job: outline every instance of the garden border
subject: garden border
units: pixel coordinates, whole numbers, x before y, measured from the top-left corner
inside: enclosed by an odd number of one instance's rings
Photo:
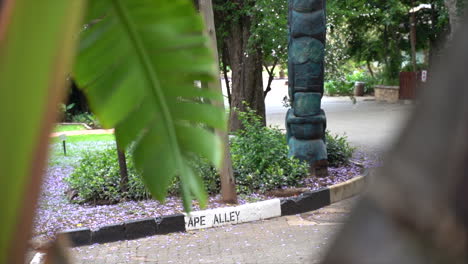
[[[268,200],[264,201],[246,204],[234,207],[225,207],[193,212],[188,215],[184,214],[177,214],[129,221],[121,223],[103,226],[94,231],[89,228],[82,228],[70,230],[58,233],[58,236],[67,236],[71,242],[73,247],[88,245],[98,243],[104,243],[141,238],[149,236],[166,234],[177,232],[185,232],[189,230],[202,229],[227,225],[244,223],[277,217],[298,214],[319,209],[326,206],[359,194],[364,191],[368,180],[368,170],[365,170],[363,174],[344,182],[315,191],[305,192],[295,197]]]
[[[87,130],[92,130],[92,129],[89,125],[85,123],[75,122],[60,122],[56,124],[61,125],[80,125],[84,126]]]

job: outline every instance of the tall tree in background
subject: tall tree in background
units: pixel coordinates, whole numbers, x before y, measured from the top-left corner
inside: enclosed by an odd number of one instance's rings
[[[215,24],[219,33],[218,37],[226,49],[227,56],[232,73],[231,94],[231,108],[235,108],[241,111],[246,111],[246,106],[244,100],[260,116],[265,124],[265,105],[264,101],[262,72],[263,66],[263,56],[259,43],[253,40],[259,36],[252,35],[252,24],[255,19],[255,12],[253,12],[256,1],[248,0],[236,0],[230,1],[217,0],[213,1],[215,13]],[[237,115],[237,111],[230,111],[229,126],[230,130],[234,131],[242,127]]]
[[[286,10],[288,9],[288,0],[257,0],[255,4],[254,10],[256,14],[254,17],[255,20],[252,27],[252,31],[254,38],[251,38],[251,41],[260,46],[263,57],[263,66],[268,75],[268,79],[264,91],[264,98],[272,90],[271,85],[275,75],[275,69],[287,64],[288,28],[288,18]]]
[[[388,84],[397,83],[403,62],[410,61],[410,55],[419,51],[423,51],[427,54],[437,53],[437,43],[443,38],[447,23],[445,7],[442,0],[423,1],[413,0],[391,0],[387,1],[375,0],[363,0],[349,1],[329,0],[328,5],[328,15],[332,20],[333,31],[346,31],[345,35],[340,38],[344,40],[346,46],[343,50],[353,61],[366,63],[371,74],[373,74],[370,64],[376,62],[383,67],[382,78]],[[414,29],[414,50],[411,49],[410,36],[410,11],[412,7],[418,6],[421,4],[430,4],[430,8],[423,8],[414,14],[413,19],[417,25]]]
[[[348,39],[350,35],[350,31],[346,23],[343,23],[343,18],[335,5],[333,0],[327,0],[327,37],[325,49],[326,54],[325,57],[325,80],[344,80],[345,74],[343,71],[343,67],[350,58],[349,54],[347,53],[348,45]]]

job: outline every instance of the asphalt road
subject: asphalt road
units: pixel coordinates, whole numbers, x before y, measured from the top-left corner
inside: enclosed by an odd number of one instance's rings
[[[357,97],[355,105],[349,97],[325,97],[322,100],[322,107],[326,113],[328,130],[335,134],[346,135],[351,144],[366,152],[381,153],[391,146],[397,138],[413,107],[412,103],[406,102],[401,102],[393,104],[382,102],[376,102],[373,97]],[[267,124],[284,129],[285,127],[284,121],[287,109],[283,106],[282,101],[288,90],[284,80],[277,80],[273,82],[272,91],[266,96],[266,106]]]

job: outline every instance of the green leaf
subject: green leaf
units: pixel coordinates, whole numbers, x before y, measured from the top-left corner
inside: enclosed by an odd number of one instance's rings
[[[26,0],[2,1],[0,10],[2,19],[0,37],[0,82],[2,103],[0,105],[0,124],[7,124],[0,129],[0,166],[2,170],[0,178],[0,210],[1,214],[0,237],[0,263],[21,263],[21,254],[27,253],[19,251],[26,242],[35,207],[34,203],[38,195],[42,169],[46,158],[46,142],[49,138],[48,129],[52,129],[53,115],[58,102],[57,98],[62,90],[72,59],[74,38],[78,32],[84,1],[46,0],[42,1]]]
[[[86,92],[92,108],[104,126],[116,128],[116,137],[122,147],[127,147],[135,141],[134,156],[135,164],[142,173],[145,181],[154,197],[160,200],[164,200],[168,186],[175,175],[180,177],[185,210],[190,210],[192,196],[196,197],[202,206],[207,202],[201,178],[193,173],[190,163],[197,155],[204,156],[216,166],[220,166],[222,154],[220,140],[213,132],[213,128],[226,129],[226,121],[224,109],[209,104],[209,100],[219,100],[222,95],[202,90],[194,85],[196,80],[214,80],[215,76],[215,66],[207,40],[203,35],[203,23],[189,0],[101,0],[91,2],[87,16],[88,26],[81,34],[81,44],[74,70],[74,75],[79,87]]]

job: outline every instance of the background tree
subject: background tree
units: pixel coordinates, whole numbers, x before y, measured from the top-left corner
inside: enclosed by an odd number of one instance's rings
[[[231,109],[235,108],[245,112],[244,100],[260,116],[265,124],[265,108],[263,92],[263,81],[262,77],[263,61],[263,55],[259,42],[252,40],[260,36],[252,34],[252,27],[255,20],[256,13],[253,11],[255,6],[255,1],[251,0],[235,0],[231,1],[215,0],[213,2],[215,13],[215,23],[217,30],[218,42],[222,43],[218,49],[222,57],[227,56],[228,60],[224,59],[223,62],[228,62],[231,70],[232,81],[231,86]],[[237,112],[230,110],[229,127],[231,131],[235,131],[241,127]]]
[[[416,44],[413,52],[410,44],[410,10],[414,7],[428,3],[424,1],[394,0],[387,1],[375,0],[366,1],[362,0],[354,1],[347,1],[329,0],[328,5],[328,16],[332,23],[329,29],[329,36],[333,38],[333,31],[344,31],[346,35],[341,37],[345,44],[344,50],[351,60],[359,63],[363,62],[367,67],[370,74],[374,76],[373,64],[377,63],[381,69],[381,80],[387,84],[397,84],[399,73],[402,69],[402,64],[410,61],[411,57],[416,58],[415,53],[424,50],[426,65],[429,59],[431,52],[436,50],[436,43],[443,38],[447,22],[445,8],[442,0],[434,0],[429,3],[430,8],[422,8],[414,14]]]
[[[257,0],[253,9],[256,14],[254,17],[254,22],[252,28],[252,32],[255,37],[251,39],[250,45],[256,45],[260,46],[263,57],[263,66],[268,75],[268,79],[264,91],[264,98],[271,90],[271,85],[275,75],[275,70],[279,67],[287,65],[288,53],[287,55],[288,39],[288,20],[286,11],[288,8],[288,0]]]
[[[345,74],[344,70],[346,63],[350,58],[349,54],[347,53],[348,43],[348,37],[350,34],[347,24],[343,22],[342,15],[336,8],[339,8],[334,5],[334,1],[327,1],[327,36],[325,49],[326,53],[325,58],[325,80],[340,80],[344,79]]]

